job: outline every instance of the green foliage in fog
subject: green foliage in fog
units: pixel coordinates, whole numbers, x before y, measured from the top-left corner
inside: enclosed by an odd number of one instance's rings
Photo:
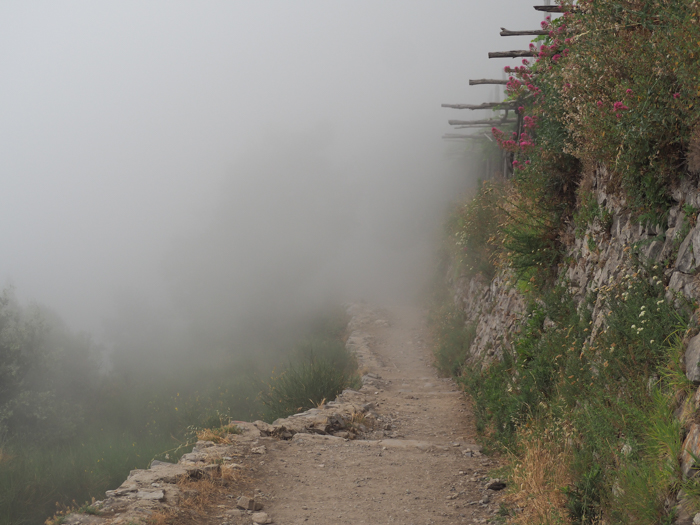
[[[342,341],[337,339],[310,339],[298,345],[293,359],[281,373],[274,373],[259,396],[263,407],[263,418],[271,423],[276,419],[317,406],[328,400],[332,400],[346,388],[360,386],[361,382],[357,374],[357,363],[355,358],[345,347]]]
[[[21,309],[10,290],[5,290],[0,298],[0,438],[46,443],[62,442],[74,438],[85,417],[85,400],[97,389],[99,370],[98,350],[87,335],[73,334],[50,312],[36,305]]]
[[[177,364],[165,361],[159,369],[140,369],[125,362],[106,371],[101,365],[101,350],[87,335],[73,333],[51,312],[39,306],[22,307],[14,298],[11,289],[0,295],[0,524],[39,524],[56,511],[56,506],[104,498],[104,491],[118,486],[133,468],[146,468],[152,459],[175,461],[196,441],[194,430],[220,424],[222,419],[253,420],[270,414],[271,406],[262,402],[268,389],[259,378],[269,376],[269,367],[262,355],[225,361]],[[289,341],[285,359],[289,363],[286,373],[274,376],[268,383],[288,393],[290,404],[274,408],[277,418],[297,411],[298,406],[331,398],[357,380],[355,359],[346,351],[342,341],[348,318],[341,309],[330,309],[306,326],[306,337],[299,343]]]

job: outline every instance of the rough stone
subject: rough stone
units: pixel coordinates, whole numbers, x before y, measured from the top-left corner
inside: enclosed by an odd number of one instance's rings
[[[251,518],[252,518],[253,523],[262,525],[272,523],[272,521],[266,512],[257,512],[252,514]]]
[[[695,517],[699,515],[693,511],[694,504],[681,492],[678,499],[678,503],[675,507],[676,514],[674,522],[674,525],[700,525],[700,519],[696,524]]]
[[[105,519],[94,515],[80,514],[72,514],[67,517],[63,522],[62,520],[63,525],[99,525],[107,522]]]
[[[700,384],[700,335],[695,335],[689,342],[685,352],[685,359],[686,375],[688,379],[696,384]]]
[[[682,272],[677,271],[672,273],[669,283],[668,290],[666,296],[666,300],[675,300],[675,296],[674,292],[680,293],[686,297],[690,298],[695,296],[697,289],[694,276],[688,275]]]
[[[681,470],[685,478],[691,477],[696,469],[695,466],[695,461],[691,455],[700,456],[700,425],[693,423],[690,427],[689,431],[683,444],[681,455]]]
[[[254,498],[245,496],[242,496],[238,498],[237,502],[237,506],[242,509],[247,510],[253,510],[255,509],[255,505]]]
[[[499,491],[505,488],[507,484],[498,478],[492,480],[487,484],[486,488],[495,491]]]
[[[165,499],[165,495],[163,490],[159,490],[157,491],[139,491],[135,494],[137,499],[146,500],[161,501]]]

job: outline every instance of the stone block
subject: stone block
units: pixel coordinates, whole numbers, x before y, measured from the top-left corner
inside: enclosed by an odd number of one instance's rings
[[[690,427],[688,434],[683,444],[681,455],[681,468],[684,478],[692,477],[696,470],[693,455],[700,457],[700,425],[693,423]]]
[[[688,274],[695,270],[697,263],[694,253],[694,249],[692,241],[692,235],[690,234],[682,241],[677,255],[675,267],[678,271]]]
[[[685,359],[686,375],[689,380],[697,384],[700,384],[700,335],[696,335],[689,342],[685,352]]]
[[[241,496],[237,501],[237,506],[242,509],[247,510],[251,510],[251,511],[255,509],[255,505],[254,498],[252,498],[245,496]]]

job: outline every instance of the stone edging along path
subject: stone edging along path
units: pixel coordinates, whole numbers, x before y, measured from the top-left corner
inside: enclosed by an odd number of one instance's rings
[[[184,455],[176,465],[154,461],[148,470],[133,470],[126,481],[93,506],[100,514],[72,514],[64,518],[65,525],[92,524],[183,524],[188,523],[224,525],[260,523],[295,524],[345,524],[396,523],[407,524],[488,523],[498,511],[504,483],[485,474],[497,466],[496,461],[481,454],[481,448],[474,444],[475,433],[469,408],[453,381],[439,378],[432,368],[422,310],[398,307],[387,313],[361,305],[351,305],[347,346],[357,357],[364,378],[360,391],[346,390],[335,400],[314,409],[269,424],[262,422],[235,422],[240,434],[229,434],[222,443],[199,441],[191,453]]]

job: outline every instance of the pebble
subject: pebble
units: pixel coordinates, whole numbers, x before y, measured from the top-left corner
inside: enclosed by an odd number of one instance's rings
[[[261,510],[263,508],[263,504],[255,498],[245,496],[241,496],[237,501],[237,506],[242,509],[246,510],[255,511]]]
[[[498,491],[503,489],[506,487],[506,483],[505,483],[498,478],[496,478],[492,480],[487,484],[486,488],[494,491]]]
[[[261,525],[266,524],[272,523],[272,521],[266,512],[257,512],[253,514],[252,515],[252,519],[253,523]]]

